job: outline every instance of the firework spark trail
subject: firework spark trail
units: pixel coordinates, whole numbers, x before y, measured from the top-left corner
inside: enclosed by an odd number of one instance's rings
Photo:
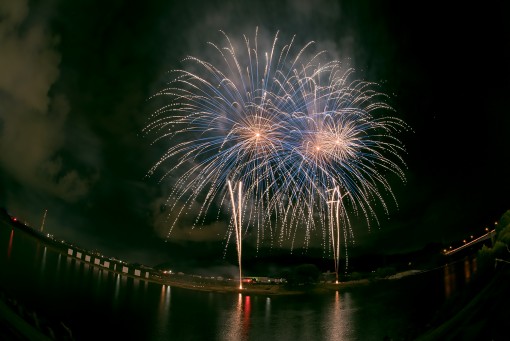
[[[346,200],[355,213],[363,215],[369,225],[373,218],[377,221],[375,205],[381,204],[387,214],[388,208],[380,189],[388,192],[397,203],[385,175],[392,172],[405,182],[402,154],[405,150],[395,135],[408,128],[402,120],[386,114],[393,110],[385,101],[387,96],[377,90],[377,83],[351,79],[354,73],[352,68],[344,69],[340,61],[327,61],[325,50],[306,58],[312,42],[296,51],[293,40],[279,49],[277,33],[268,52],[259,52],[256,32],[253,47],[244,36],[245,53],[239,58],[231,38],[222,32],[227,43],[225,47],[209,43],[222,59],[222,64],[217,66],[195,57],[189,57],[184,60],[193,64],[196,71],[174,70],[169,86],[156,94],[171,100],[152,115],[144,131],[156,135],[155,141],[172,141],[168,149],[149,171],[149,175],[169,164],[161,180],[181,171],[167,200],[173,216],[168,232],[168,237],[183,213],[190,210],[194,203],[200,202],[200,208],[193,227],[204,223],[209,210],[218,202],[221,209],[228,200],[228,182],[243,183],[243,212],[235,212],[239,217],[244,216],[243,235],[251,225],[256,227],[258,241],[265,238],[265,233],[280,243],[290,239],[293,243],[299,230],[305,230],[305,244],[309,243],[311,234],[317,228],[323,231],[323,239],[334,238],[328,227],[332,218],[328,211],[328,191],[335,188],[346,195]],[[233,228],[232,220],[236,215],[231,215],[229,228]]]
[[[386,202],[379,192],[380,185],[394,197],[384,173],[392,172],[405,181],[403,169],[404,161],[399,155],[404,151],[401,142],[391,134],[407,129],[405,123],[397,118],[385,116],[377,117],[376,111],[388,111],[392,108],[381,100],[385,95],[374,90],[375,83],[357,81],[348,82],[352,69],[344,73],[339,73],[340,63],[330,63],[319,69],[321,75],[329,74],[329,77],[321,77],[328,83],[324,84],[317,83],[317,77],[311,78],[303,77],[299,79],[301,91],[295,91],[292,83],[290,89],[294,98],[282,110],[293,113],[294,119],[289,122],[295,125],[287,139],[290,146],[285,164],[289,166],[286,179],[290,183],[282,187],[294,189],[293,196],[297,202],[305,197],[308,202],[307,209],[315,210],[322,216],[326,213],[323,208],[326,197],[323,193],[335,183],[348,193],[348,198],[354,210],[360,210],[370,223],[370,217],[378,220],[373,204],[378,201],[388,213]],[[311,221],[309,227],[315,224]]]
[[[217,68],[208,63],[192,57],[186,58],[204,68],[204,75],[200,76],[183,70],[176,70],[177,77],[171,82],[171,86],[156,94],[172,97],[172,103],[158,110],[145,130],[150,131],[154,130],[159,134],[158,139],[170,139],[190,133],[197,133],[196,138],[173,144],[149,172],[150,175],[166,161],[177,158],[178,162],[166,172],[165,177],[189,163],[193,164],[175,184],[171,197],[177,200],[171,205],[172,210],[178,210],[178,202],[185,201],[177,216],[181,214],[184,207],[198,197],[201,193],[206,192],[206,199],[196,221],[203,217],[217,195],[221,197],[221,201],[225,200],[225,191],[223,187],[228,177],[246,184],[246,196],[251,198],[255,205],[252,211],[260,214],[249,214],[249,220],[266,216],[264,201],[270,200],[270,194],[277,192],[276,186],[279,176],[282,149],[281,142],[284,138],[285,120],[273,107],[267,86],[274,77],[271,72],[282,73],[281,67],[272,69],[272,62],[276,38],[271,53],[266,55],[266,65],[259,66],[258,51],[250,48],[249,41],[245,38],[249,57],[246,75],[241,67],[233,46],[225,35],[230,44],[223,50],[212,44],[225,60],[226,69],[232,74],[230,79]],[[277,65],[286,66],[287,51],[280,55]],[[178,219],[175,219],[168,233],[170,233]],[[265,226],[259,222],[258,226]]]

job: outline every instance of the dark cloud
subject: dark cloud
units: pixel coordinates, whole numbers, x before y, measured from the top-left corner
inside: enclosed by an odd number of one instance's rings
[[[2,128],[0,136],[0,161],[5,172],[26,186],[49,193],[68,201],[73,201],[87,194],[94,179],[81,174],[75,169],[68,167],[58,154],[65,144],[65,127],[70,108],[64,94],[50,94],[50,90],[59,77],[59,66],[61,58],[58,48],[58,38],[49,31],[46,22],[32,18],[27,3],[20,1],[9,5],[3,4],[1,7],[3,20],[0,24],[0,44],[2,48],[0,55],[0,64],[2,68],[0,79],[0,95],[2,99],[0,103],[0,118],[2,122]]]

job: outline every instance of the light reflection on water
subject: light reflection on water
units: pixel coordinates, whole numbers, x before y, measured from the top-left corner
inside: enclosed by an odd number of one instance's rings
[[[44,245],[43,254],[41,258],[41,263],[40,270],[41,274],[44,274],[46,265],[46,261],[47,247],[45,246]]]
[[[55,282],[58,283],[60,279],[61,269],[62,258],[62,254],[59,253],[58,256],[57,261],[57,265],[55,273]]]
[[[151,339],[156,340],[163,340],[167,335],[167,327],[169,319],[170,314],[171,298],[171,287],[166,285],[161,285],[160,297],[159,302],[158,309],[156,317],[156,324],[153,329],[153,334]]]
[[[472,275],[476,273],[477,269],[477,264],[475,255],[470,257],[465,257],[462,261],[455,262],[448,264],[443,267],[444,287],[444,294],[446,299],[450,298],[454,292],[455,292],[461,287],[470,282]]]
[[[242,317],[243,312],[242,307],[243,295],[239,292],[237,299],[236,304],[233,305],[231,310],[226,312],[226,322],[217,327],[223,330],[223,340],[229,341],[242,340],[247,340],[243,338],[242,327],[243,329],[242,322],[243,324]],[[224,321],[220,319],[220,323]]]
[[[271,317],[271,313],[270,315],[271,309],[271,299],[270,297],[266,297],[265,312],[265,318],[266,322],[270,322],[269,321]]]
[[[331,302],[330,311],[325,320],[323,326],[327,340],[350,340],[354,339],[354,335],[351,334],[351,319],[350,294],[346,293],[341,298],[340,291],[335,291],[334,300]]]
[[[115,274],[116,279],[115,280],[115,284],[114,299],[114,303],[120,301],[119,300],[120,284],[120,277],[122,277],[118,274]],[[114,304],[114,307],[118,307],[116,306],[118,305]]]
[[[28,296],[25,287],[29,285],[31,297],[38,300],[42,311],[47,310],[65,319],[75,335],[83,335],[83,340],[95,339],[97,333],[90,327],[91,319],[107,328],[101,335],[106,338],[119,338],[151,340],[218,340],[233,341],[256,340],[337,340],[341,341],[362,340],[381,340],[387,334],[395,339],[403,333],[400,329],[417,322],[423,317],[410,308],[419,306],[424,317],[429,316],[436,310],[431,303],[449,296],[456,288],[455,269],[447,266],[440,270],[438,281],[429,283],[421,279],[408,279],[372,286],[340,290],[321,295],[296,297],[252,295],[248,292],[236,293],[199,292],[148,282],[142,278],[135,278],[112,272],[47,248],[20,238],[23,234],[0,225],[0,244],[8,249],[0,254],[0,267],[4,270],[0,277],[0,285],[4,285],[21,296]],[[476,270],[476,262],[463,263],[463,279],[468,281]],[[20,269],[25,269],[22,282],[16,283]]]
[[[243,340],[247,340],[250,334],[250,327],[251,301],[251,297],[247,295],[247,296],[244,297],[243,318],[242,325],[242,338]]]
[[[14,234],[14,229],[11,229],[11,233],[10,234],[8,246],[7,256],[9,259],[12,251],[13,240]]]

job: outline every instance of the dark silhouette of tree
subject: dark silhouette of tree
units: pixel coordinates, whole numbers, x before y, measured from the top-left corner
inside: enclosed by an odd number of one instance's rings
[[[311,284],[317,283],[321,273],[319,269],[316,265],[312,264],[302,264],[297,266],[294,270],[295,278],[297,283],[300,284],[310,285]]]

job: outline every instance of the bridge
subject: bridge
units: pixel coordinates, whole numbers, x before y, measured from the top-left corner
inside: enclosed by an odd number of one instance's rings
[[[448,256],[456,253],[473,245],[484,241],[488,239],[491,239],[495,236],[496,232],[494,228],[493,230],[489,231],[483,235],[479,237],[468,242],[465,241],[464,244],[454,249],[446,250],[444,250],[443,254]]]

